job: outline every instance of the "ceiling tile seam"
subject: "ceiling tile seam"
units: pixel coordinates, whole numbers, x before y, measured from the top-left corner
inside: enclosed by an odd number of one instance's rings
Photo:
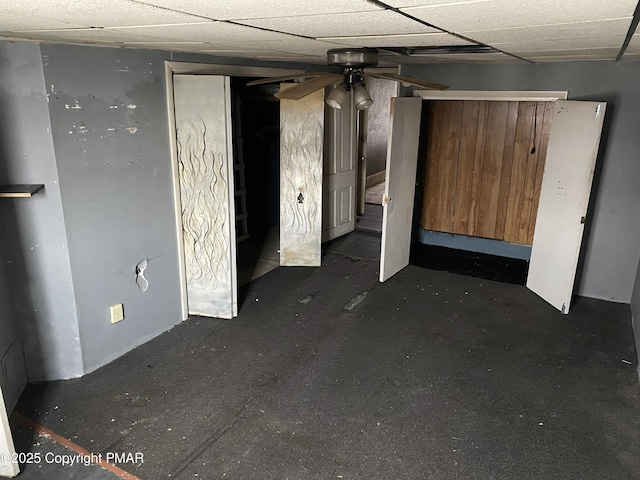
[[[268,17],[246,18],[220,19],[177,9],[160,6],[140,0],[127,0],[130,2],[152,7],[170,12],[179,13],[216,21],[232,23],[236,21],[244,21],[265,19],[278,18],[294,18],[298,16],[336,15],[339,15],[345,13],[353,13],[376,12],[386,8],[376,5],[376,1],[366,0],[369,4],[378,6],[378,9],[350,11],[350,10],[332,14],[312,14],[296,15],[281,17]]]
[[[494,48],[493,46],[473,39],[464,35],[459,34],[442,28],[413,16],[397,8],[393,7],[378,0],[367,0],[368,2],[373,3],[385,8],[385,9],[393,11],[410,19],[426,26],[431,27],[454,36],[460,39],[483,46]],[[497,48],[494,49],[514,58],[530,63],[534,63],[534,62],[511,53],[503,51]]]
[[[634,12],[633,17],[626,36],[621,48],[615,60],[617,62],[621,60],[624,55],[626,50],[628,47],[631,40],[634,35],[640,20],[640,1],[639,1]]]
[[[217,19],[210,17],[190,12],[187,12],[173,8],[169,8],[152,4],[139,0],[128,0],[129,2],[137,4],[143,5],[157,9],[166,11],[172,13],[178,13],[208,20],[213,21],[222,21]]]
[[[316,37],[316,40],[323,41],[341,40],[358,39],[378,39],[376,38],[384,39],[391,38],[414,37],[423,37],[434,36],[449,35],[443,32],[437,31],[439,32],[416,33],[408,34],[388,34],[366,35],[337,36],[325,37]]]
[[[383,9],[379,8],[377,9],[358,11],[348,11],[337,13],[324,13],[308,14],[310,13],[291,15],[286,15],[275,17],[240,18],[227,19],[227,21],[240,22],[250,22],[254,21],[267,20],[269,21],[274,20],[291,19],[295,19],[299,17],[316,17],[325,16],[329,17],[331,16],[338,17],[345,14],[360,14],[380,12],[384,11]],[[244,24],[243,25],[251,26],[253,25]]]
[[[524,26],[510,27],[497,28],[482,30],[471,30],[464,33],[471,34],[493,32],[501,32],[518,30],[534,28],[549,27],[557,27],[573,25],[588,24],[595,24],[603,22],[611,21],[626,20],[632,20],[634,17],[618,17],[614,18],[584,21],[543,24],[528,25]]]

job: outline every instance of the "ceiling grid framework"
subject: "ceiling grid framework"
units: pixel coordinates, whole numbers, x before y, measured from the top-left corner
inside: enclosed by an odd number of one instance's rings
[[[638,0],[573,0],[562,2],[555,0],[393,0],[311,0],[303,3],[298,0],[216,0],[93,0],[89,2],[77,0],[4,0],[0,9],[0,39],[157,49],[281,61],[294,61],[325,64],[327,50],[334,48],[358,47],[380,48],[380,65],[441,62],[474,63],[640,60],[640,35],[635,32],[638,21]],[[479,46],[486,49],[477,53],[468,50]],[[442,47],[451,47],[444,53]]]

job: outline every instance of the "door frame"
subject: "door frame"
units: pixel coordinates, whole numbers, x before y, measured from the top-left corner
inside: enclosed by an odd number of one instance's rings
[[[270,77],[274,76],[305,73],[305,70],[288,68],[270,67],[262,67],[208,63],[200,63],[165,61],[165,78],[167,115],[169,134],[169,144],[171,157],[172,185],[175,221],[178,251],[178,264],[180,291],[182,320],[188,319],[188,308],[187,285],[184,247],[182,229],[182,210],[181,206],[175,118],[174,111],[173,74],[192,74],[251,77]]]

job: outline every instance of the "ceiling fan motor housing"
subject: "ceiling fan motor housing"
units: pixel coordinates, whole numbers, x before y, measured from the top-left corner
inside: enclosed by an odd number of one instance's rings
[[[332,49],[327,51],[327,65],[332,66],[351,67],[349,68],[361,69],[367,67],[378,65],[378,53],[377,49],[363,48],[345,48],[343,49]]]

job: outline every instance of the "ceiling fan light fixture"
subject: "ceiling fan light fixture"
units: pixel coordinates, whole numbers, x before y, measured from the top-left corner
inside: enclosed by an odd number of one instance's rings
[[[373,102],[369,94],[365,88],[362,84],[358,84],[353,88],[355,105],[358,110],[364,110],[371,106]]]
[[[344,85],[340,84],[329,93],[325,101],[329,106],[335,109],[341,109],[347,95],[347,91]]]

